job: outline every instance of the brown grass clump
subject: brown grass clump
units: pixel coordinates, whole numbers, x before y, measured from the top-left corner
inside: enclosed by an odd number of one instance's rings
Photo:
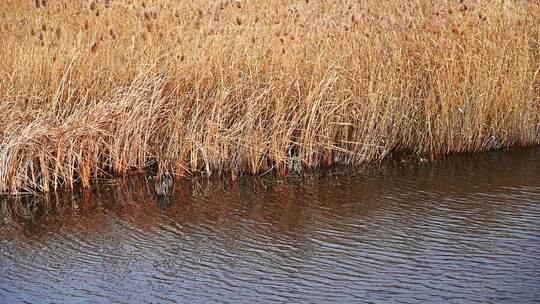
[[[458,152],[473,152],[506,147],[534,145],[540,143],[540,4],[536,1],[478,0],[456,1],[444,0],[412,1],[344,0],[300,1],[290,0],[158,1],[123,0],[113,1],[13,1],[0,1],[0,158],[0,192],[47,191],[79,182],[84,185],[109,174],[123,174],[156,166],[159,176],[167,174],[181,176],[201,172],[210,175],[274,172],[281,174],[334,164],[358,164],[381,159],[393,151],[434,156]]]

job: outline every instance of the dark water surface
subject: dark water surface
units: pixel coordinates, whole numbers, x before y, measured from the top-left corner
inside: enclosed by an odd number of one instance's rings
[[[334,173],[327,176],[277,181],[263,178],[246,178],[236,182],[210,182],[176,185],[171,199],[158,198],[144,183],[131,180],[125,184],[108,184],[89,194],[78,193],[45,199],[27,198],[0,202],[0,303],[33,302],[135,303],[144,302],[279,302],[532,303],[540,301],[540,149],[531,149],[451,157],[431,163],[393,163],[355,175]]]

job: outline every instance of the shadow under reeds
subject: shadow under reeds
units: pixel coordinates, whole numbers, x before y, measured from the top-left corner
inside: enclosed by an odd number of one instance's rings
[[[135,176],[125,179],[112,180],[94,185],[90,189],[78,188],[74,190],[33,196],[4,197],[0,202],[0,228],[17,227],[30,233],[55,229],[69,229],[70,226],[93,230],[107,229],[104,222],[115,216],[143,230],[151,229],[166,218],[184,225],[213,225],[230,224],[232,219],[272,224],[286,232],[291,231],[300,236],[308,223],[336,221],[340,218],[367,218],[388,208],[403,208],[400,216],[407,217],[407,208],[432,208],[434,204],[445,204],[444,200],[460,200],[464,204],[448,204],[446,208],[478,208],[477,216],[485,216],[484,222],[488,223],[492,208],[514,208],[504,203],[511,196],[515,187],[538,187],[540,148],[496,151],[472,155],[461,155],[451,156],[431,162],[419,162],[415,160],[395,159],[361,170],[336,167],[300,177],[280,179],[270,176],[264,177],[242,176],[237,181],[218,179],[197,178],[172,183],[166,195],[156,191],[156,182],[144,176]]]

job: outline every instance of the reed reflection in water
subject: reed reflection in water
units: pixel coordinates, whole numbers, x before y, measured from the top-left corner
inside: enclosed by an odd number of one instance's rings
[[[4,200],[0,204],[0,302],[114,302],[118,303],[183,301],[208,302],[292,301],[311,302],[410,302],[531,303],[540,298],[540,148],[464,156],[455,156],[429,163],[390,163],[356,174],[342,173],[337,169],[322,176],[299,179],[241,178],[237,182],[223,181],[187,182],[175,185],[172,197],[157,196],[144,180],[133,179],[100,185],[90,192],[78,192],[41,198],[23,197],[17,200]]]

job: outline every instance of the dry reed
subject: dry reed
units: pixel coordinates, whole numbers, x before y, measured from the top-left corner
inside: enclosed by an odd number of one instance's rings
[[[47,191],[80,183],[85,186],[108,174],[119,175],[156,166],[159,176],[172,175],[180,177],[199,172],[211,175],[274,172],[281,174],[334,164],[359,164],[380,159],[395,151],[433,156],[536,144],[540,143],[540,5],[537,1],[481,0],[471,1],[429,0],[423,1],[335,0],[153,1],[149,0],[41,1],[12,0],[0,2],[0,192]]]

